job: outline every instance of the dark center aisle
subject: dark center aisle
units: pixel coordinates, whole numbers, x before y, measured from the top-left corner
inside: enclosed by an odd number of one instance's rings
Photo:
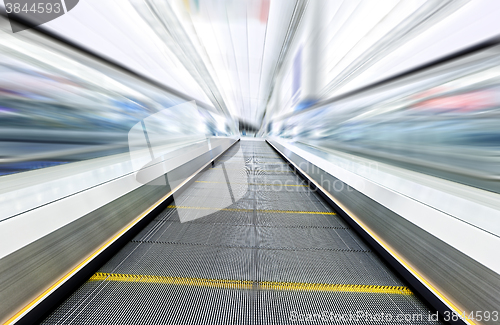
[[[297,176],[266,142],[242,140],[234,146],[211,168],[202,173],[184,192],[176,196],[174,202],[49,316],[44,320],[43,324],[266,324],[335,323],[346,317],[347,324],[434,324],[439,322],[429,320],[429,310],[381,260],[361,240],[333,210]]]

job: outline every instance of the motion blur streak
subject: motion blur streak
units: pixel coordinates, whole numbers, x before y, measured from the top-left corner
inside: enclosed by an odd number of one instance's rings
[[[3,0],[0,9],[0,324],[150,324],[225,324],[291,324],[290,312],[304,315],[320,307],[335,314],[366,310],[385,313],[418,311],[422,315],[444,311],[476,316],[477,324],[497,324],[497,319],[477,320],[477,313],[499,313],[500,297],[500,227],[500,0],[29,0]],[[66,10],[31,29],[37,10],[52,10],[52,4],[65,4]],[[417,324],[442,324],[437,318]],[[83,283],[101,267],[92,281]]]
[[[335,149],[363,156],[493,191],[499,192],[500,173],[498,169],[500,146],[499,112],[500,100],[500,45],[495,45],[439,66],[430,68],[324,104],[319,104],[309,110],[292,114],[283,114],[268,123],[266,135],[283,137],[321,147]]]
[[[106,63],[92,56],[32,31],[12,34],[8,23],[3,16],[0,22],[0,121],[0,175],[9,174],[125,152],[129,149],[127,135],[131,127],[139,121],[160,110],[191,100],[175,91],[171,92]],[[233,123],[210,106],[201,103],[195,116],[187,116],[181,112],[172,111],[169,117],[170,123],[163,126],[171,142],[195,136],[216,135],[227,135],[234,132]],[[193,128],[192,120],[201,120],[200,124]]]
[[[173,118],[168,128],[179,136],[237,134],[238,125],[242,134],[285,137],[323,147],[340,149],[393,163],[491,190],[497,191],[496,151],[499,139],[494,125],[498,102],[498,47],[492,47],[363,91],[356,91],[487,39],[499,33],[491,24],[495,12],[500,11],[498,3],[490,1],[340,1],[186,1],[132,0],[126,2],[89,0],[76,7],[74,12],[44,25],[46,29],[106,56],[171,88],[166,89],[34,31],[12,34],[6,18],[1,19],[0,140],[0,175],[126,152],[126,132],[139,121],[156,112],[193,99],[197,101],[206,127],[194,130],[186,117]],[[113,39],[113,45],[95,46],[94,40],[70,27],[99,7],[111,15],[84,27],[97,37]],[[451,32],[459,20],[470,32],[459,39]],[[445,47],[432,44],[433,52],[427,50],[432,35],[444,35]],[[131,38],[138,30],[123,24],[129,19],[140,29],[143,40]],[[135,45],[143,47],[144,53],[128,50]],[[109,27],[120,23],[121,30]]]

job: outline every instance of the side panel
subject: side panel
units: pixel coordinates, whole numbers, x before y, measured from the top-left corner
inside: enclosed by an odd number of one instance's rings
[[[54,284],[75,268],[94,252],[99,249],[149,208],[168,194],[176,187],[234,144],[236,140],[229,139],[217,141],[216,147],[188,161],[159,178],[175,180],[174,184],[158,185],[144,185],[39,239],[1,259],[0,260],[0,312],[1,318],[0,323],[6,322],[20,310],[42,294]],[[153,179],[154,184],[160,183]],[[30,323],[24,320],[20,323]]]
[[[346,184],[324,170],[319,168],[275,141],[269,142],[283,154],[285,158],[307,172],[307,176],[324,188],[333,199],[324,197],[336,206],[338,210],[351,225],[409,282],[416,291],[420,294],[443,315],[448,308],[430,289],[414,276],[414,275],[368,234],[367,230],[378,237],[414,270],[460,310],[468,313],[472,311],[498,311],[500,304],[500,275],[410,222],[403,217],[397,214]],[[352,216],[362,222],[368,229],[363,229],[354,221]],[[478,322],[474,323],[493,324],[497,322]]]

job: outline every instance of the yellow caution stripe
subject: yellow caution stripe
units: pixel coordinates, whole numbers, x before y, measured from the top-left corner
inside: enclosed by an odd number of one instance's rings
[[[269,161],[261,161],[253,163],[249,162],[246,162],[246,164],[250,164],[257,165],[261,164],[266,165],[264,164],[281,165],[288,165],[288,163],[279,161],[275,162]],[[236,162],[226,161],[221,164],[228,165],[236,165],[236,164],[240,165],[242,163],[240,162]]]
[[[275,156],[231,156],[231,158],[240,158],[253,159],[257,158],[258,159],[264,158],[275,159],[283,159],[279,156],[277,155]]]
[[[252,171],[267,172],[272,172],[289,173],[293,173],[293,171],[289,170],[284,171],[278,170],[264,170],[256,169]],[[238,171],[242,171],[246,169],[241,168],[243,169],[225,169],[227,170]],[[214,168],[210,168],[208,169],[215,170],[222,170],[222,168],[218,168],[216,167]]]
[[[413,294],[410,289],[404,286],[357,285],[349,284],[302,283],[292,282],[256,281],[221,279],[192,278],[186,277],[177,277],[144,275],[104,273],[103,273],[97,272],[88,281],[104,281],[127,282],[144,283],[167,284],[228,289],[252,289],[282,291],[312,291],[335,292],[372,293],[410,295]]]
[[[248,185],[265,186],[274,186],[279,187],[283,186],[296,187],[309,187],[308,185],[290,184],[271,184],[251,183],[237,183],[229,182],[231,186],[231,184],[239,185],[243,185],[248,184]],[[222,182],[204,181],[195,181],[195,182],[200,183],[204,183],[223,184],[227,184],[227,182]]]
[[[264,213],[276,213],[299,214],[310,214],[331,215],[336,215],[336,212],[330,212],[308,211],[303,211],[281,210],[265,210],[243,209],[224,208],[210,207],[193,207],[173,205],[170,205],[166,208],[177,209],[182,209],[205,210],[227,211],[238,212],[255,212],[253,211]]]

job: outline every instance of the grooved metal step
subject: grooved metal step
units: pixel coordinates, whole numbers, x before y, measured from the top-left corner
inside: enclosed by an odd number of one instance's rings
[[[344,323],[363,324],[440,324],[429,318],[430,312],[425,305],[405,284],[300,177],[296,175],[265,142],[241,141],[220,158],[213,167],[207,170],[168,207],[110,260],[90,279],[44,320],[42,324],[280,324],[344,322],[341,317],[348,316]],[[189,217],[186,223],[180,215]],[[394,319],[380,318],[381,314]]]

